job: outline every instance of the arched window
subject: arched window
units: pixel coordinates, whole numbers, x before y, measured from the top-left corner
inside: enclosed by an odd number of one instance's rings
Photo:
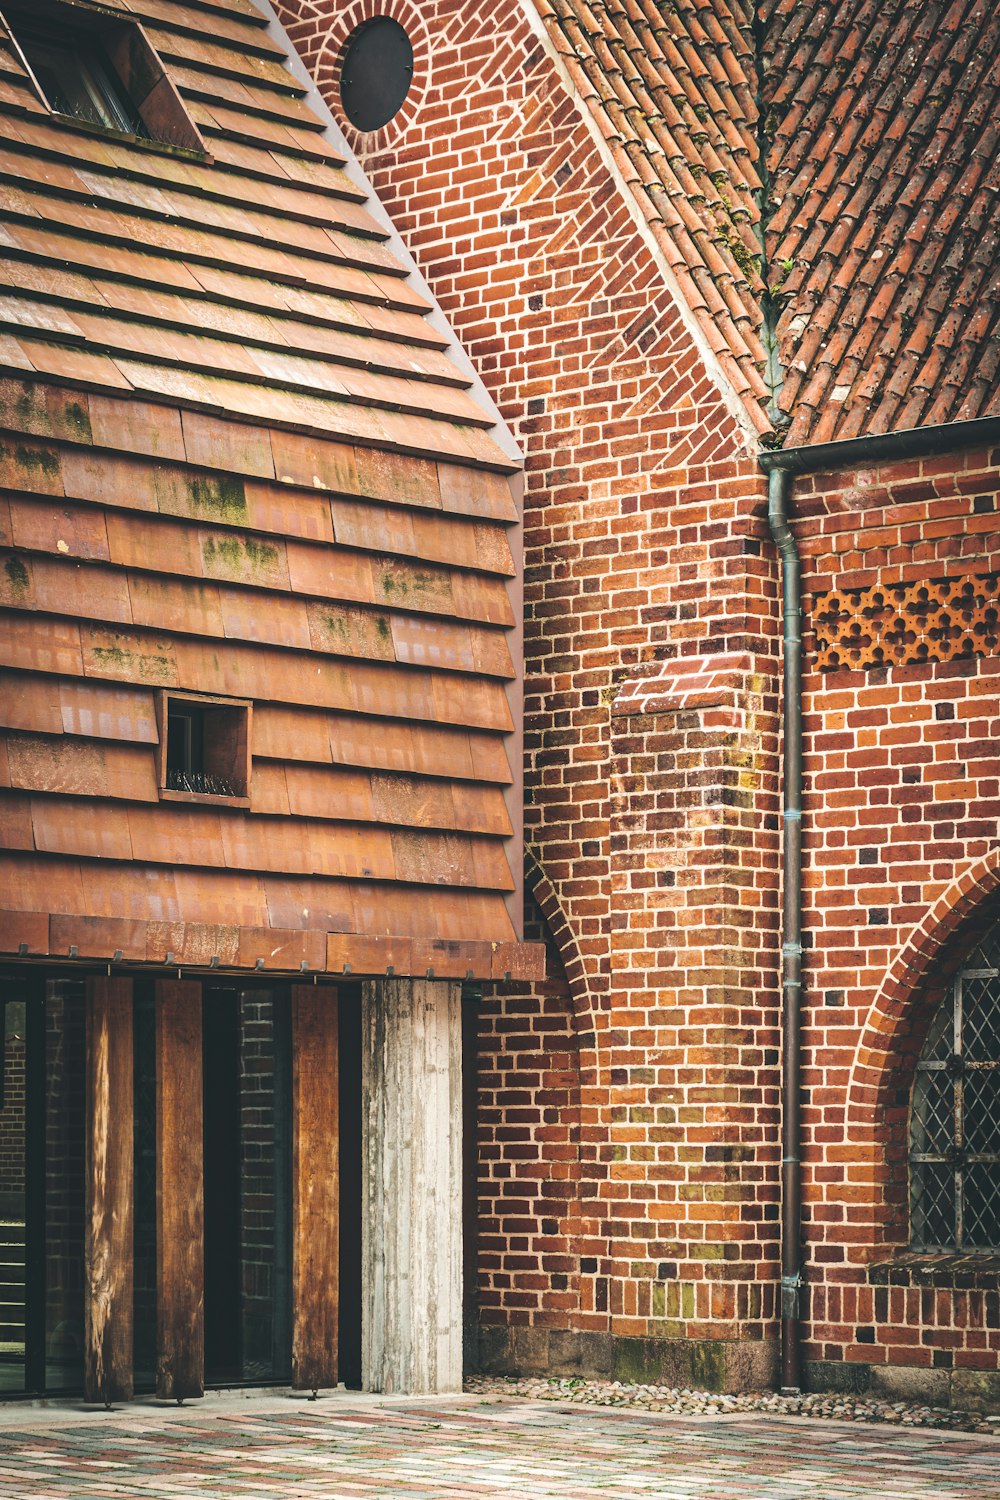
[[[1000,929],[998,925],[964,963],[938,1007],[916,1069],[910,1117],[910,1223],[912,1244],[920,1247],[971,1250],[1000,1248]]]

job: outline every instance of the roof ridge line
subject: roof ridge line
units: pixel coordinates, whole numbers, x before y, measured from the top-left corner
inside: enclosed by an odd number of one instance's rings
[[[622,199],[637,230],[647,248],[696,348],[708,375],[747,443],[749,452],[755,454],[768,423],[761,402],[744,379],[741,384],[733,376],[743,374],[734,355],[732,359],[734,371],[729,371],[723,352],[715,349],[691,298],[685,294],[682,281],[644,212],[639,197],[621,170],[571,67],[556,46],[545,22],[543,10],[558,18],[549,0],[519,0],[520,8],[531,30],[573,101],[604,166],[618,186]]]
[[[761,187],[753,192],[759,211],[754,230],[759,244],[761,281],[763,285],[759,300],[762,315],[759,334],[765,353],[764,379],[769,391],[768,416],[775,429],[774,442],[767,446],[779,446],[790,419],[779,407],[780,395],[784,381],[777,327],[784,300],[779,289],[782,281],[772,282],[772,270],[768,247],[768,227],[778,205],[774,201],[769,160],[769,113],[766,88],[768,79],[767,56],[768,22],[759,1],[754,4],[750,30],[753,41],[753,61],[756,82],[755,99],[757,110],[755,133],[758,150],[756,168]]]
[[[523,453],[512,431],[463,346],[457,338],[411,252],[378,198],[314,80],[276,13],[272,0],[251,0],[267,19],[269,30],[285,49],[288,71],[305,87],[304,101],[319,125],[321,134],[345,160],[345,173],[365,189],[367,210],[374,222],[382,227],[386,237],[383,243],[392,250],[396,261],[403,269],[405,284],[428,303],[427,323],[447,341],[446,354],[469,379],[469,391],[493,423],[489,435],[512,469],[519,472],[523,469]]]

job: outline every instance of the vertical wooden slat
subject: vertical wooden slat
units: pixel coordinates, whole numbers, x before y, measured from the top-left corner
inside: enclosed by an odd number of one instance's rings
[[[408,1394],[456,1392],[462,1389],[462,1147],[461,986],[455,982],[390,978],[362,983],[363,1196],[362,1201],[362,1381],[365,1390]]]
[[[85,1232],[85,1400],[106,1403],[131,1399],[133,1392],[133,1071],[132,982],[126,978],[95,977],[87,980]]]
[[[339,1133],[338,996],[335,987],[293,986],[291,1000],[292,1022],[292,1093],[293,1297],[292,1386],[296,1389],[316,1390],[336,1386],[338,1377],[339,1243]]]
[[[198,982],[161,980],[156,984],[157,1324],[157,1396],[180,1399],[204,1394],[204,1225],[202,1047],[201,986]]]

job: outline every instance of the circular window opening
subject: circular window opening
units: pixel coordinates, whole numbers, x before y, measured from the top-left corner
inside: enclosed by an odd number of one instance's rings
[[[365,22],[353,35],[346,46],[341,67],[340,89],[343,108],[352,125],[361,132],[377,130],[393,119],[407,97],[413,77],[413,53],[410,41],[403,27],[389,17],[378,17]]]

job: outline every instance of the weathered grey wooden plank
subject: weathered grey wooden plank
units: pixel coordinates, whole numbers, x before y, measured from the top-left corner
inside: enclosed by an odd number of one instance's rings
[[[462,1185],[461,986],[443,981],[388,979],[364,983],[362,995],[363,1054],[362,1379],[367,1390],[408,1393],[459,1391],[462,1383]]]
[[[202,990],[198,982],[162,980],[156,984],[157,1321],[158,1340],[156,1395],[179,1400],[204,1394],[204,1198],[203,1175]]]
[[[132,982],[127,978],[93,977],[87,980],[86,1042],[85,1313],[84,1399],[109,1404],[131,1399],[133,1391],[133,1085]]]
[[[338,1379],[339,1249],[340,1221],[338,995],[333,986],[292,986],[293,1234],[293,1288],[292,1387],[298,1389],[316,1390],[336,1386]]]

